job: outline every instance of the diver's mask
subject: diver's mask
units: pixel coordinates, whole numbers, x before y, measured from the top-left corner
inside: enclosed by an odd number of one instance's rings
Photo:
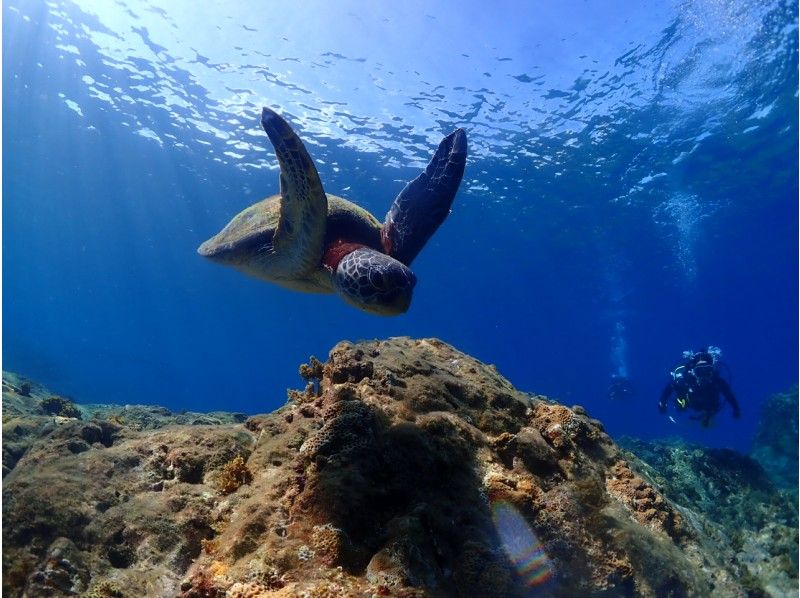
[[[713,364],[706,362],[701,361],[694,366],[693,371],[695,376],[699,382],[704,383],[708,383],[712,380],[714,372]]]

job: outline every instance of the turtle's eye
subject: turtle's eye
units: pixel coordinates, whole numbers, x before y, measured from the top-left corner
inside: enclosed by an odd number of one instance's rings
[[[381,272],[372,272],[370,275],[370,281],[375,288],[382,289],[386,287],[386,282],[384,277]]]
[[[388,291],[399,289],[413,289],[416,282],[416,278],[410,270],[403,266],[398,267],[395,263],[380,273],[381,281],[379,288]]]

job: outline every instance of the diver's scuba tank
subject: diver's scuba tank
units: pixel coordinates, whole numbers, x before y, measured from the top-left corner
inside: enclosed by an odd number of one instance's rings
[[[730,385],[732,384],[732,373],[728,365],[721,359],[722,353],[721,349],[717,346],[709,345],[706,351],[712,358],[715,372]]]

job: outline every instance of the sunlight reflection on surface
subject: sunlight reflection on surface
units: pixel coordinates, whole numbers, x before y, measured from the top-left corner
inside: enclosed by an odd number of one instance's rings
[[[517,574],[528,588],[537,588],[546,584],[553,579],[554,568],[541,543],[525,519],[512,505],[503,501],[497,501],[492,504],[492,514],[495,527],[500,537],[503,549]]]

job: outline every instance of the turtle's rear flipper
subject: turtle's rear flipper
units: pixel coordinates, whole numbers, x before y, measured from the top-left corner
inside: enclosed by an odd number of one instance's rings
[[[386,216],[381,234],[384,250],[390,255],[404,264],[409,265],[447,216],[463,175],[467,153],[467,138],[464,129],[458,129],[442,140],[435,154],[424,171],[404,188],[394,201]]]
[[[326,228],[327,208],[327,199],[315,166],[303,143],[287,122],[273,110],[263,107],[261,123],[273,146],[280,166],[280,217],[273,241],[274,248],[280,255],[280,260],[287,277],[297,278],[318,268],[321,258]]]

